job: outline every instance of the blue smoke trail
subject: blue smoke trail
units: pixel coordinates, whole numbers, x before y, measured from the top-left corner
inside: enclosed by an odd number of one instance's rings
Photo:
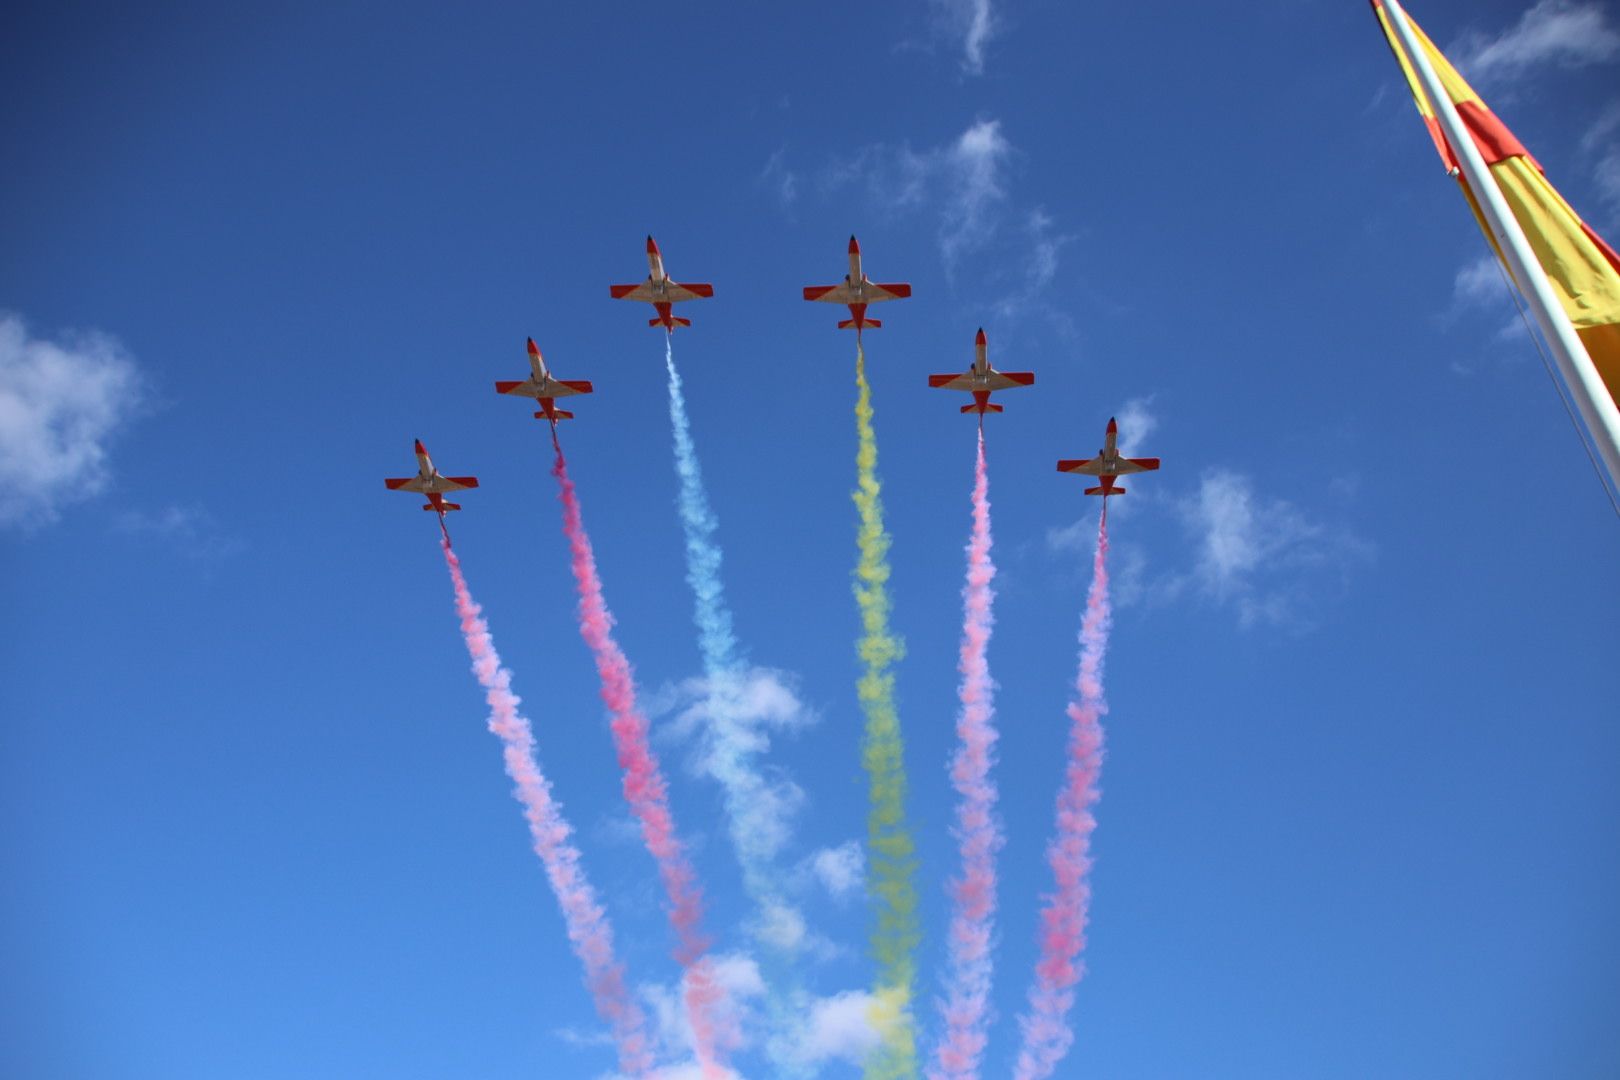
[[[745,889],[766,924],[782,920],[799,921],[798,913],[782,893],[775,857],[786,837],[780,823],[780,799],[762,772],[756,756],[761,740],[746,728],[742,696],[749,672],[742,659],[720,576],[722,556],[716,536],[718,523],[709,503],[687,415],[681,379],[673,358],[671,339],[666,335],[669,411],[674,435],[675,463],[679,484],[678,504],[685,537],[687,580],[694,594],[694,612],[707,688],[707,771],[720,783],[731,842],[740,866]],[[766,941],[762,972],[769,992],[768,1009],[772,1032],[766,1048],[779,1075],[799,1077],[810,1075],[793,1052],[791,1034],[805,1013],[806,997],[792,973],[798,948],[776,934]]]

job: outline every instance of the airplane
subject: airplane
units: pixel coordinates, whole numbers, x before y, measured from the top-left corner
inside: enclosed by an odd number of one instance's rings
[[[542,409],[533,414],[535,418],[549,420],[554,426],[559,420],[573,418],[572,412],[555,408],[555,398],[593,392],[592,383],[581,380],[558,380],[551,376],[533,339],[529,338],[527,342],[528,356],[532,371],[531,378],[521,381],[496,381],[495,386],[497,393],[536,398]]]
[[[442,527],[444,514],[451,511],[460,511],[461,505],[443,500],[443,493],[479,487],[477,477],[445,477],[436,469],[421,441],[416,439],[414,446],[419,465],[419,473],[414,477],[385,479],[385,484],[389,490],[401,490],[425,495],[429,501],[421,508],[439,513]]]
[[[664,270],[660,250],[650,234],[647,238],[647,255],[650,272],[647,281],[636,285],[610,285],[611,298],[652,303],[658,315],[649,321],[649,326],[664,326],[668,334],[678,326],[691,326],[691,320],[672,315],[671,308],[672,303],[699,298],[711,298],[714,294],[713,285],[704,283],[679,283],[669,279]]]
[[[867,304],[911,297],[911,286],[907,283],[872,283],[862,270],[860,248],[856,237],[852,235],[848,247],[850,271],[841,284],[828,286],[809,286],[802,289],[805,301],[812,301],[847,304],[852,318],[838,322],[839,329],[855,328],[858,336],[864,327],[880,328],[882,324],[879,320],[866,318]]]
[[[976,360],[965,374],[937,374],[928,376],[928,386],[971,392],[975,402],[961,407],[961,413],[978,412],[981,418],[988,412],[1002,413],[1004,406],[988,401],[993,391],[1031,385],[1035,380],[1034,374],[1029,372],[999,372],[989,365],[986,357],[987,339],[984,330],[980,327],[975,340]]]
[[[1117,422],[1111,417],[1106,430],[1105,443],[1097,458],[1061,460],[1057,462],[1057,471],[1100,477],[1101,486],[1086,489],[1084,495],[1106,496],[1126,493],[1124,488],[1115,486],[1115,478],[1123,475],[1160,469],[1160,458],[1125,458],[1120,456],[1116,446]]]

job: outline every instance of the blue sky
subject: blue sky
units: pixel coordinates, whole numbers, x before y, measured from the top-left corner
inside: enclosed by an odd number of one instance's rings
[[[848,846],[865,834],[854,644],[853,340],[798,288],[837,280],[854,231],[874,279],[914,283],[867,342],[905,660],[898,672],[924,920],[920,1019],[930,1048],[953,851],[948,787],[973,426],[924,376],[967,366],[981,324],[997,366],[1038,373],[988,424],[999,587],[994,643],[1005,847],[990,1076],[1007,1073],[1029,976],[1095,510],[1052,460],[1092,453],[1108,418],[1165,465],[1112,507],[1117,603],[1091,939],[1065,1076],[1596,1076],[1620,1073],[1620,859],[1616,521],[1451,180],[1446,178],[1364,2],[1084,5],[990,1],[828,9],[751,7],[316,5],[242,13],[215,5],[31,5],[0,42],[6,170],[0,171],[0,465],[6,703],[0,733],[1,1074],[39,1079],[606,1076],[614,1067],[513,800],[458,633],[431,517],[382,487],[421,437],[447,472],[480,475],[453,532],[643,999],[656,1008],[676,976],[650,862],[629,829],[588,654],[580,641],[542,428],[489,384],[524,375],[523,337],[534,335],[559,376],[595,381],[564,435],[621,638],[650,706],[677,819],[708,891],[710,927],[740,994],[743,1075],[766,1075],[750,920],[715,783],[698,769],[688,708],[700,666],[683,568],[659,336],[606,286],[643,277],[642,238],[657,235],[673,277],[716,284],[675,340],[743,647],[779,706],[761,721],[773,777],[795,808],[779,862],[811,935],[800,977],[825,1006],[804,1045],[826,1077],[858,1075],[860,1012],[833,1008],[868,987],[867,919]],[[1590,222],[1620,235],[1620,8],[1586,0],[1428,1],[1413,10]],[[674,1029],[662,1060],[687,1057]]]

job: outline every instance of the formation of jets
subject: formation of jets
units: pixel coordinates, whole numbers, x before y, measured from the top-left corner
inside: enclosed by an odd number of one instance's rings
[[[874,283],[863,272],[860,245],[852,234],[848,246],[849,272],[840,284],[803,288],[805,301],[845,304],[851,317],[838,323],[840,329],[880,328],[883,323],[866,315],[869,304],[911,297],[910,283]],[[646,245],[649,274],[643,283],[610,286],[610,297],[652,304],[656,313],[648,326],[663,327],[666,333],[691,325],[691,320],[672,314],[675,303],[714,296],[712,284],[676,282],[667,276],[658,244],[649,234]],[[980,327],[975,338],[975,360],[964,373],[929,375],[928,386],[971,393],[974,402],[961,407],[961,413],[977,413],[981,425],[986,414],[1003,412],[1003,405],[989,401],[993,392],[1032,385],[1036,378],[1032,372],[1000,372],[988,364],[986,332]],[[535,399],[540,408],[533,415],[555,426],[560,420],[573,418],[573,412],[556,408],[556,398],[593,393],[590,381],[558,379],[552,376],[532,337],[527,343],[531,374],[526,380],[495,382],[497,393]],[[1099,478],[1101,485],[1085,489],[1085,494],[1106,497],[1126,492],[1114,482],[1119,476],[1159,469],[1159,458],[1122,458],[1117,448],[1117,423],[1110,418],[1102,447],[1095,458],[1059,460],[1057,470]],[[437,512],[443,529],[445,513],[462,508],[444,499],[443,494],[478,487],[477,477],[444,477],[433,465],[421,441],[415,441],[418,475],[385,480],[387,488],[423,494],[428,500],[423,509]]]

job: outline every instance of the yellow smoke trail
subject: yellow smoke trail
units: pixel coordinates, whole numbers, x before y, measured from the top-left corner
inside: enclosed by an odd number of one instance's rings
[[[858,488],[852,495],[859,515],[859,558],[853,586],[864,630],[857,649],[864,668],[856,689],[866,720],[861,759],[869,778],[868,855],[877,919],[871,941],[878,968],[871,1019],[884,1038],[868,1063],[864,1075],[871,1080],[903,1080],[917,1075],[916,1038],[911,1004],[919,933],[915,885],[915,847],[904,816],[905,778],[901,737],[891,665],[903,656],[903,643],[889,628],[888,555],[891,540],[884,528],[870,388],[865,375],[864,352],[857,337],[856,389]]]

